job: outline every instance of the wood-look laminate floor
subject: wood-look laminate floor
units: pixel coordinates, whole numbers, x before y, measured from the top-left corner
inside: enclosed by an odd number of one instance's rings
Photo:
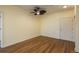
[[[67,53],[68,52],[69,53],[74,52],[75,44],[74,42],[63,40],[52,38],[41,36],[34,38],[21,42],[11,46],[4,48],[0,48],[0,52],[5,53],[65,53],[63,52]]]

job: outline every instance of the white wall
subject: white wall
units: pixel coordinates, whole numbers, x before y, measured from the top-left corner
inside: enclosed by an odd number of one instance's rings
[[[76,23],[75,29],[76,27],[76,42],[75,40],[76,44],[76,47],[75,48],[76,52],[79,52],[79,6],[77,6],[76,9],[76,20],[75,18],[76,22],[75,25]]]
[[[60,18],[65,17],[73,17],[74,15],[74,10],[73,9],[69,10],[61,11],[53,13],[46,15],[43,17],[42,18],[41,23],[42,21],[41,28],[41,35],[50,37],[57,38],[59,39],[60,35],[60,30],[59,26],[60,28],[60,23],[59,22]]]
[[[3,35],[4,33],[3,38],[3,47],[4,47],[20,42],[34,37],[39,36],[39,20],[36,20],[38,19],[33,16],[28,14],[27,11],[26,11],[23,9],[16,6],[0,6],[0,12],[3,12],[4,16],[3,14],[4,20],[3,18],[4,27],[3,30],[4,28],[3,32],[4,31]]]

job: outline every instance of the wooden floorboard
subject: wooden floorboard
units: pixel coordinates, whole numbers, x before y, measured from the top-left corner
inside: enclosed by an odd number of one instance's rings
[[[71,41],[69,41],[58,39],[48,37],[42,36],[38,36],[40,37],[36,37],[22,42],[9,46],[5,48],[0,48],[0,52],[3,53],[70,53],[74,52],[75,47],[75,43]]]

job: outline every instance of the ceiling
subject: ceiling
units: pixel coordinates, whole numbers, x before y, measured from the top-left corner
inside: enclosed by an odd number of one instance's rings
[[[48,13],[53,13],[54,12],[66,10],[70,9],[74,9],[74,6],[72,5],[67,5],[67,8],[63,8],[64,5],[20,5],[19,7],[23,8],[29,12],[31,12],[34,8],[35,7],[39,7],[46,10],[48,15]]]

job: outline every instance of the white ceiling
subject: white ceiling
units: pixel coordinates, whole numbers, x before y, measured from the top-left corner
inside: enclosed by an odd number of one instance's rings
[[[74,9],[74,6],[72,5],[67,5],[67,8],[63,8],[64,5],[20,5],[19,7],[23,8],[29,12],[31,12],[34,8],[35,7],[39,7],[46,10],[48,12],[46,13],[51,13],[64,10],[73,9]]]

